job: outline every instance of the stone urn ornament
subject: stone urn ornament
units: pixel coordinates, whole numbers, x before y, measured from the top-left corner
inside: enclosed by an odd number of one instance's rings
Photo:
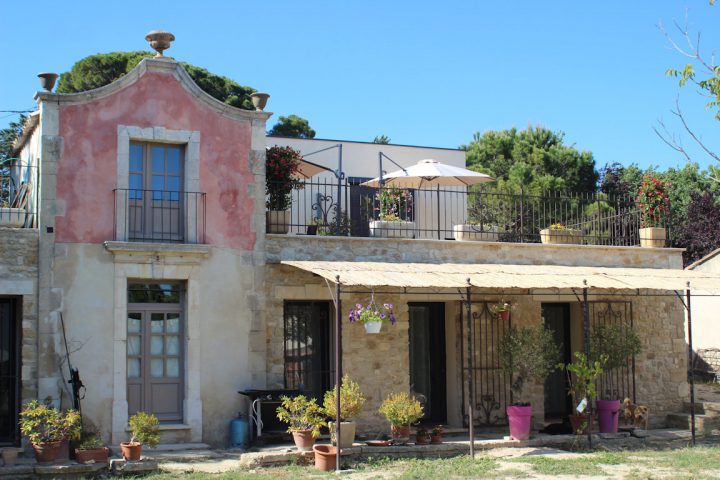
[[[164,58],[163,52],[169,48],[170,48],[171,44],[175,39],[175,37],[172,33],[161,30],[153,30],[146,35],[145,39],[150,45],[157,53],[155,58]]]
[[[250,95],[253,105],[256,111],[263,111],[265,107],[270,96],[269,94],[261,92],[255,92]]]
[[[41,87],[46,91],[51,92],[55,85],[57,79],[59,75],[57,73],[47,72],[42,72],[37,75],[40,80]]]

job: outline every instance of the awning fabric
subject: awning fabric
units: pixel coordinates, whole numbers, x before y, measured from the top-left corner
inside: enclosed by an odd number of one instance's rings
[[[698,271],[674,269],[587,267],[540,265],[492,264],[442,264],[363,262],[296,261],[282,261],[281,263],[310,272],[333,282],[340,276],[340,285],[349,286],[419,288],[466,288],[468,278],[472,287],[507,289],[566,289],[587,287],[597,289],[626,290],[644,289],[661,290],[684,290],[689,281],[691,290],[720,290],[720,275]]]

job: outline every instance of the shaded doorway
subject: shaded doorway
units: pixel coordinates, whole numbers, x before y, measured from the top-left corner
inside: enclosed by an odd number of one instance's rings
[[[441,302],[431,303],[409,303],[409,338],[410,378],[411,390],[417,395],[425,398],[423,422],[445,423],[447,418],[446,393],[446,362],[445,339],[445,305]]]
[[[569,363],[571,359],[570,306],[564,302],[554,304],[542,304],[542,315],[546,328],[552,331],[555,342],[561,353],[559,361],[563,363]],[[544,402],[545,418],[560,418],[570,414],[572,407],[572,402],[568,392],[569,385],[565,371],[557,369],[551,372],[546,379],[544,391],[545,393]]]
[[[20,306],[20,301],[14,298],[0,298],[0,445],[16,445],[19,439],[17,426],[18,422],[19,392],[19,335],[18,330]]]

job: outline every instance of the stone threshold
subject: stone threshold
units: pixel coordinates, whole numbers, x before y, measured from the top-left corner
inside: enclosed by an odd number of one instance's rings
[[[0,466],[0,479],[14,480],[43,478],[52,479],[75,479],[112,476],[145,475],[159,471],[158,462],[146,459],[135,462],[127,462],[122,459],[111,459],[108,464],[93,463],[87,464],[80,464],[73,462],[43,466],[26,460],[14,466]]]

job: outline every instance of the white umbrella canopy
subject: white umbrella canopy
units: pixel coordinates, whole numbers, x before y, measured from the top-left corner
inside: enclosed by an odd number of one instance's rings
[[[481,183],[494,182],[494,178],[488,175],[463,168],[445,164],[433,159],[425,159],[412,166],[383,175],[382,180],[385,185],[401,188],[416,189],[426,187],[442,186],[447,187],[463,187]],[[360,185],[376,188],[380,186],[380,178],[375,178]]]
[[[295,177],[299,179],[308,179],[320,173],[327,172],[333,172],[333,170],[303,159],[299,161],[299,166],[298,171]]]

